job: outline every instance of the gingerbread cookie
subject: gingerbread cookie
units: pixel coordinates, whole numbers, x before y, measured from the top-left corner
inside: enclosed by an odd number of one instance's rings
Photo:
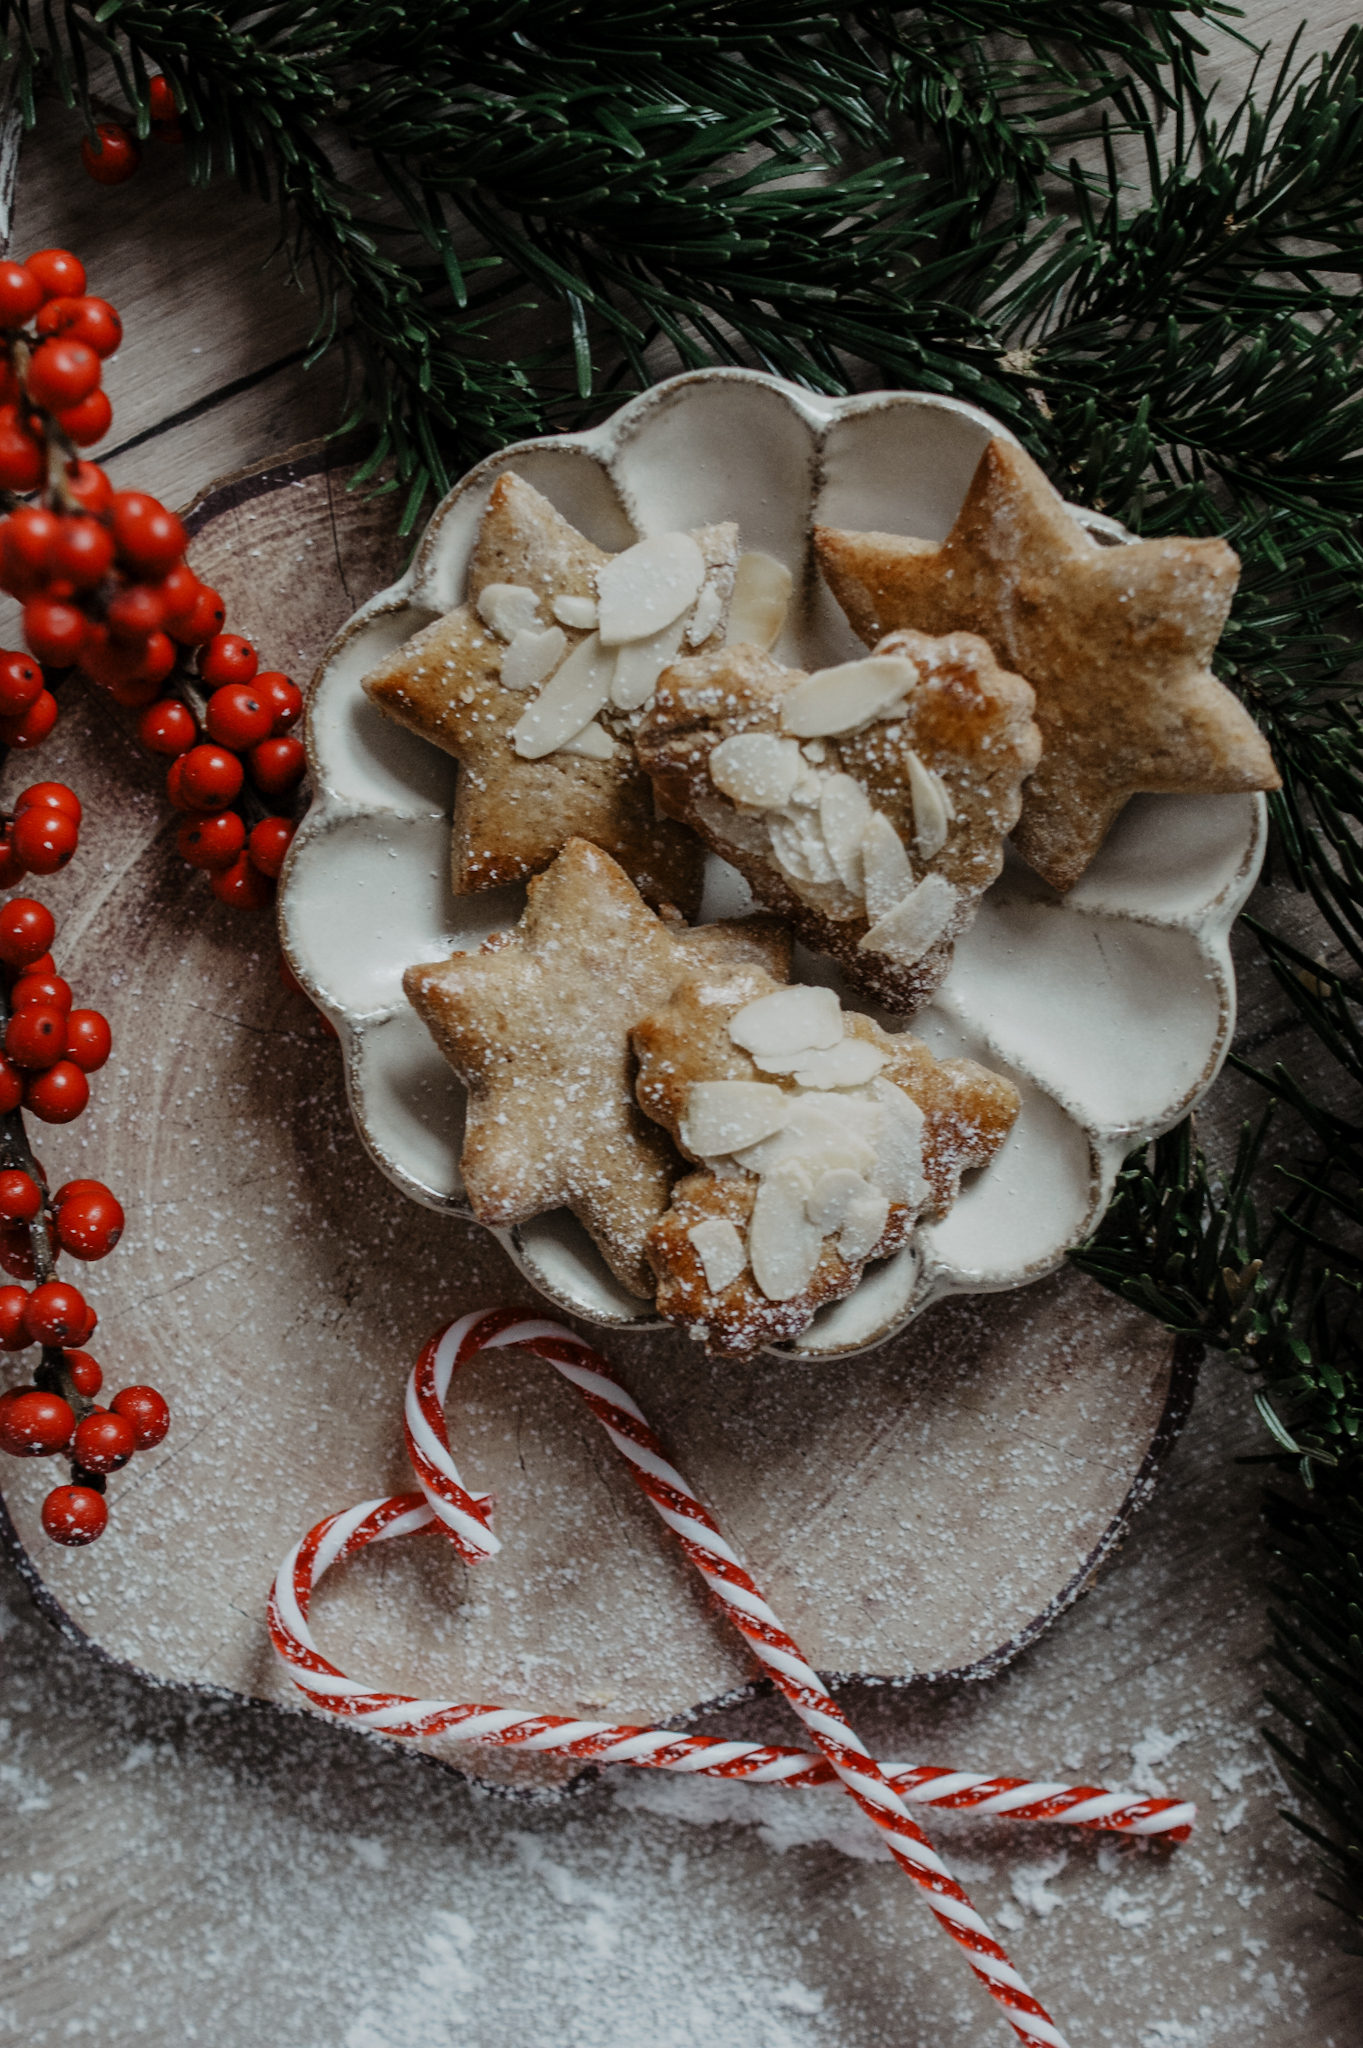
[[[942,545],[893,535],[816,529],[816,549],[825,578],[859,636],[870,647],[896,628],[915,628],[930,634],[974,632],[1033,686],[1044,754],[1026,789],[1014,841],[1021,855],[1057,890],[1071,887],[1093,858],[1124,804],[1137,792],[1214,794],[1280,787],[1268,746],[1242,705],[1209,671],[1238,577],[1238,558],[1221,539],[1167,538],[1103,547],[1083,530],[1036,464],[1014,443],[995,438],[982,455],[961,512]]]
[[[677,1181],[669,1206],[647,1237],[661,1314],[686,1326],[715,1353],[738,1358],[800,1334],[820,1307],[853,1291],[869,1261],[886,1257],[905,1246],[918,1219],[943,1215],[957,1196],[962,1174],[993,1159],[1016,1118],[1020,1100],[1011,1083],[968,1060],[937,1061],[921,1040],[888,1033],[866,1016],[843,1012],[834,993],[823,987],[786,986],[755,965],[683,980],[665,1005],[635,1026],[639,1103],[668,1131],[686,1157],[706,1170]]]
[[[636,761],[631,738],[662,669],[680,650],[720,646],[735,567],[738,535],[731,525],[654,536],[613,557],[592,545],[522,478],[506,471],[493,488],[469,566],[468,601],[405,644],[364,678],[365,692],[382,711],[459,759],[451,853],[453,890],[463,895],[524,878],[547,867],[572,835],[588,838],[615,856],[648,900],[694,912],[699,899],[702,854],[693,839],[656,813],[650,788]]]
[[[1035,768],[1040,749],[1029,684],[1000,668],[983,640],[966,633],[937,638],[908,631],[883,639],[872,657],[806,676],[747,646],[733,647],[679,662],[666,671],[636,743],[665,813],[693,827],[713,850],[742,871],[758,901],[788,918],[808,945],[835,958],[852,981],[892,1009],[906,1013],[922,1004],[949,971],[954,943],[1002,866],[1004,839],[1017,821],[1024,778]]]
[[[566,1204],[590,1232],[617,1277],[634,1293],[651,1297],[654,1285],[644,1249],[648,1231],[664,1210],[681,1163],[661,1126],[642,1115],[634,1098],[630,1027],[666,1002],[677,982],[702,970],[719,974],[759,965],[780,977],[789,971],[789,941],[771,919],[691,929],[653,914],[616,861],[590,843],[573,838],[543,876],[530,881],[528,907],[515,929],[492,936],[479,951],[408,969],[403,988],[470,1095],[462,1167],[469,1202],[481,1223],[506,1227]]]

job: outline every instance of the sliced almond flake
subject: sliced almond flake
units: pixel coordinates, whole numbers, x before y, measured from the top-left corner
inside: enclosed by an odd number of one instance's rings
[[[693,1084],[688,1095],[686,1111],[679,1128],[681,1142],[689,1152],[701,1158],[734,1153],[746,1149],[781,1130],[801,1098],[772,1084],[746,1081],[704,1081]]]
[[[756,1056],[790,1054],[834,1047],[842,1040],[844,1027],[840,1004],[834,991],[820,986],[794,984],[742,1005],[728,1021],[728,1034],[733,1043]]]
[[[798,810],[787,814],[799,839],[803,856],[811,872],[811,879],[817,883],[833,883],[841,880],[823,836],[820,818],[812,811]]]
[[[871,1096],[884,1115],[877,1144],[877,1162],[872,1178],[892,1202],[900,1203],[916,1212],[926,1199],[927,1186],[923,1168],[923,1133],[926,1121],[922,1110],[904,1090],[881,1075],[871,1083]]]
[[[790,806],[796,809],[816,810],[819,806],[824,779],[824,775],[802,758],[800,771],[792,788],[790,798]]]
[[[608,701],[615,654],[601,647],[598,635],[591,634],[574,649],[514,727],[511,736],[514,749],[521,758],[538,759],[550,755],[589,724]]]
[[[879,952],[899,965],[908,966],[917,961],[940,939],[952,920],[956,909],[957,891],[940,873],[930,872],[889,912],[870,927],[859,942],[858,950]]]
[[[784,624],[793,585],[791,571],[776,558],[759,550],[741,554],[737,562],[726,633],[726,645],[748,644],[767,652],[776,644]]]
[[[605,647],[649,638],[686,612],[696,599],[706,576],[706,565],[700,547],[688,533],[672,532],[641,541],[606,563],[598,573],[598,629]]]
[[[505,583],[493,583],[484,587],[476,601],[476,609],[484,624],[506,642],[510,642],[518,632],[533,630],[540,624],[537,594],[527,586]]]
[[[806,1214],[826,1234],[840,1230],[847,1219],[851,1206],[858,1198],[871,1192],[870,1185],[862,1175],[852,1168],[827,1168],[815,1180],[813,1190],[806,1204]]]
[[[618,751],[617,744],[598,722],[590,722],[579,732],[561,744],[556,753],[598,760],[608,760],[613,758]]]
[[[768,733],[752,732],[736,734],[722,741],[711,752],[707,763],[712,784],[737,805],[758,810],[775,810],[785,806],[802,765],[797,742]]]
[[[791,1157],[803,1158],[811,1172],[833,1166],[850,1166],[870,1177],[875,1173],[879,1136],[885,1113],[877,1100],[812,1092],[804,1095],[787,1094],[791,1110],[785,1128],[737,1154],[739,1163],[753,1173],[766,1174]]]
[[[551,608],[555,619],[564,626],[576,630],[594,630],[598,622],[598,607],[595,599],[589,596],[571,595],[561,595],[554,598]]]
[[[823,739],[812,739],[804,742],[801,747],[801,751],[805,759],[811,764],[816,766],[822,764],[827,756],[827,745]]]
[[[786,731],[804,739],[850,732],[874,719],[885,706],[904,695],[915,686],[919,674],[911,661],[901,656],[873,656],[812,673],[794,687],[782,703],[782,725]]]
[[[951,819],[950,801],[941,778],[926,766],[915,751],[909,749],[907,756],[910,789],[915,825],[915,844],[923,860],[932,860],[945,844]]]
[[[838,1089],[864,1086],[877,1076],[887,1056],[867,1040],[849,1037],[833,1048],[809,1053],[794,1069],[794,1078],[799,1086],[814,1089]]]
[[[821,779],[819,813],[822,835],[840,880],[856,895],[863,894],[862,842],[873,813],[863,787],[854,777],[841,773],[826,773]]]
[[[722,619],[724,607],[723,595],[717,583],[708,579],[701,591],[685,627],[685,641],[689,648],[699,647],[714,634]]]
[[[814,875],[804,852],[801,837],[788,818],[778,815],[768,815],[765,821],[770,840],[771,851],[779,866],[794,880],[809,883],[814,882]]]
[[[838,1250],[848,1265],[860,1264],[866,1260],[884,1233],[889,1217],[890,1204],[887,1195],[875,1188],[868,1188],[866,1195],[850,1205],[846,1220],[838,1234]]]
[[[813,1190],[812,1179],[799,1159],[789,1159],[760,1183],[747,1229],[749,1257],[757,1286],[768,1299],[781,1301],[799,1294],[812,1278],[822,1252],[823,1233],[807,1219],[806,1204]]]
[[[503,687],[517,691],[536,690],[560,664],[567,652],[567,640],[562,628],[555,626],[544,630],[523,629],[515,633],[501,661],[500,674]]]
[[[742,1238],[736,1226],[730,1219],[712,1218],[693,1225],[686,1234],[701,1260],[707,1288],[712,1294],[719,1294],[743,1273],[747,1264],[747,1255]]]
[[[883,813],[875,812],[871,816],[862,840],[862,857],[867,917],[874,923],[885,917],[914,887],[913,872],[906,850],[892,823]]]
[[[651,700],[660,674],[679,652],[683,622],[677,619],[646,639],[635,640],[621,646],[616,656],[616,663],[610,698],[617,709],[628,712],[639,709]]]

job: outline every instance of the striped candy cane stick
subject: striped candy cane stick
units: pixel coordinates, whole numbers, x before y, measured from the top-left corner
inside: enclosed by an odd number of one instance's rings
[[[1062,2038],[911,1818],[889,1775],[868,1754],[681,1476],[671,1467],[640,1412],[600,1358],[563,1326],[524,1318],[515,1310],[462,1318],[426,1346],[409,1381],[405,1414],[407,1446],[422,1493],[370,1501],[320,1522],[283,1562],[271,1592],[269,1618],[274,1644],[299,1688],[322,1710],[401,1737],[453,1732],[458,1738],[611,1762],[793,1786],[839,1781],[886,1836],[894,1859],[927,1894],[929,1905],[1025,2042],[1063,2048]],[[576,1386],[625,1459],[634,1477],[809,1729],[820,1754],[492,1707],[375,1692],[344,1675],[319,1653],[306,1623],[310,1593],[325,1569],[371,1543],[436,1525],[471,1564],[500,1548],[488,1524],[489,1500],[466,1492],[449,1450],[442,1407],[452,1373],[482,1349],[515,1344],[543,1356]],[[1185,1835],[1194,1809],[1103,1792],[895,1766],[909,1799],[973,1810]]]

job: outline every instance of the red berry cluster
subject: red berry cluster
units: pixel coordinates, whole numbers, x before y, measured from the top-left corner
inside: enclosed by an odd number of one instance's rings
[[[84,295],[85,272],[71,252],[48,249],[19,264],[0,263],[0,381],[9,380],[0,409],[0,489],[22,494],[41,487],[41,503],[18,506],[0,521],[0,587],[21,601],[28,654],[0,650],[0,745],[27,749],[46,737],[58,715],[49,672],[78,669],[122,705],[143,711],[139,732],[147,747],[172,759],[167,782],[172,804],[186,817],[177,842],[185,860],[210,872],[219,899],[249,910],[269,904],[294,828],[285,812],[305,772],[306,753],[292,729],[303,711],[301,693],[282,672],[260,672],[255,647],[224,629],[225,604],[183,560],[187,537],[179,517],[144,492],[115,490],[102,469],[76,455],[72,413],[61,409],[63,365],[84,375],[118,345],[122,327],[112,305]],[[26,857],[16,839],[33,838],[36,828],[16,819],[0,881],[52,869]],[[36,309],[36,334],[23,327]]]
[[[110,121],[99,123],[81,145],[81,160],[88,175],[97,182],[111,186],[121,184],[134,175],[141,163],[141,151],[134,135],[124,124]],[[172,84],[164,75],[157,75],[149,81],[149,101],[152,137],[159,141],[179,144],[183,139],[180,111]]]
[[[124,1230],[124,1210],[110,1190],[97,1180],[74,1179],[50,1195],[42,1168],[29,1149],[20,1108],[50,1122],[65,1123],[81,1113],[90,1095],[86,1074],[105,1065],[112,1047],[109,1026],[100,1012],[73,1009],[70,985],[56,973],[50,950],[56,924],[46,907],[31,899],[14,898],[0,912],[0,956],[5,982],[0,1005],[4,1050],[0,1058],[0,1266],[23,1285],[0,1286],[0,1351],[15,1352],[41,1345],[43,1355],[31,1382],[0,1394],[0,1449],[16,1456],[70,1455],[72,1481],[53,1490],[43,1507],[43,1528],[58,1543],[80,1546],[96,1539],[106,1526],[105,1477],[162,1440],[170,1423],[166,1401],[150,1387],[124,1388],[105,1409],[95,1403],[104,1375],[85,1349],[98,1320],[79,1288],[54,1276],[61,1253],[88,1263],[112,1253]]]
[[[48,875],[64,867],[76,850],[83,811],[77,794],[61,782],[42,782],[25,789],[16,801],[14,811],[0,823],[0,888],[10,888],[29,873]],[[0,683],[2,687],[4,656],[0,653]]]

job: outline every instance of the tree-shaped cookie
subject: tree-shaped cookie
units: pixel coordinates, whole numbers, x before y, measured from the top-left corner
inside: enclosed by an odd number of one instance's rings
[[[738,534],[732,525],[655,536],[614,557],[595,547],[524,480],[506,471],[492,489],[468,570],[468,601],[407,642],[364,678],[364,689],[379,709],[459,759],[451,851],[453,890],[463,895],[541,873],[574,835],[589,839],[613,854],[648,900],[693,913],[699,901],[701,854],[693,839],[658,814],[631,739],[663,666],[682,650],[720,645],[733,578]]]
[[[515,929],[494,935],[480,950],[407,970],[403,989],[469,1093],[462,1166],[468,1199],[480,1222],[507,1227],[556,1206],[569,1206],[593,1237],[617,1277],[635,1294],[650,1298],[654,1281],[644,1250],[648,1230],[664,1210],[681,1163],[663,1129],[640,1112],[634,1094],[630,1027],[666,1002],[678,982],[699,972],[720,978],[758,964],[779,977],[789,972],[789,940],[775,921],[760,919],[695,928],[653,914],[616,861],[588,842],[573,838],[543,876],[530,881],[527,909]]]
[[[1238,580],[1239,560],[1223,540],[1174,537],[1108,547],[1089,537],[1035,463],[1012,442],[995,438],[984,450],[956,523],[941,545],[902,536],[815,529],[821,570],[858,635],[869,647],[898,628],[980,634],[998,658],[1033,684],[1044,753],[1026,788],[1015,843],[1022,856],[1056,889],[1069,889],[1091,861],[1123,806],[1136,792],[1209,794],[1277,788],[1280,782],[1267,744],[1238,700],[1213,677],[1209,666]]]
[[[926,999],[949,971],[954,943],[1002,866],[1004,840],[1018,818],[1023,780],[1035,767],[1040,749],[1029,684],[1001,668],[982,639],[964,633],[935,638],[909,631],[885,638],[871,657],[807,676],[746,645],[676,662],[664,675],[636,744],[664,811],[689,825],[744,874],[759,902],[787,917],[808,945],[835,958],[852,981],[892,1009],[909,1013]]]
[[[937,1061],[920,1039],[887,1032],[866,1016],[844,1011],[826,987],[783,986],[757,965],[720,978],[698,976],[679,984],[668,1002],[634,1028],[638,1101],[702,1170],[678,1181],[646,1243],[658,1281],[658,1309],[722,1355],[741,1357],[799,1335],[822,1305],[850,1294],[870,1262],[903,1248],[920,1218],[942,1216],[954,1201],[964,1172],[989,1163],[1016,1119],[1020,1101],[1012,1083],[968,1060]]]

